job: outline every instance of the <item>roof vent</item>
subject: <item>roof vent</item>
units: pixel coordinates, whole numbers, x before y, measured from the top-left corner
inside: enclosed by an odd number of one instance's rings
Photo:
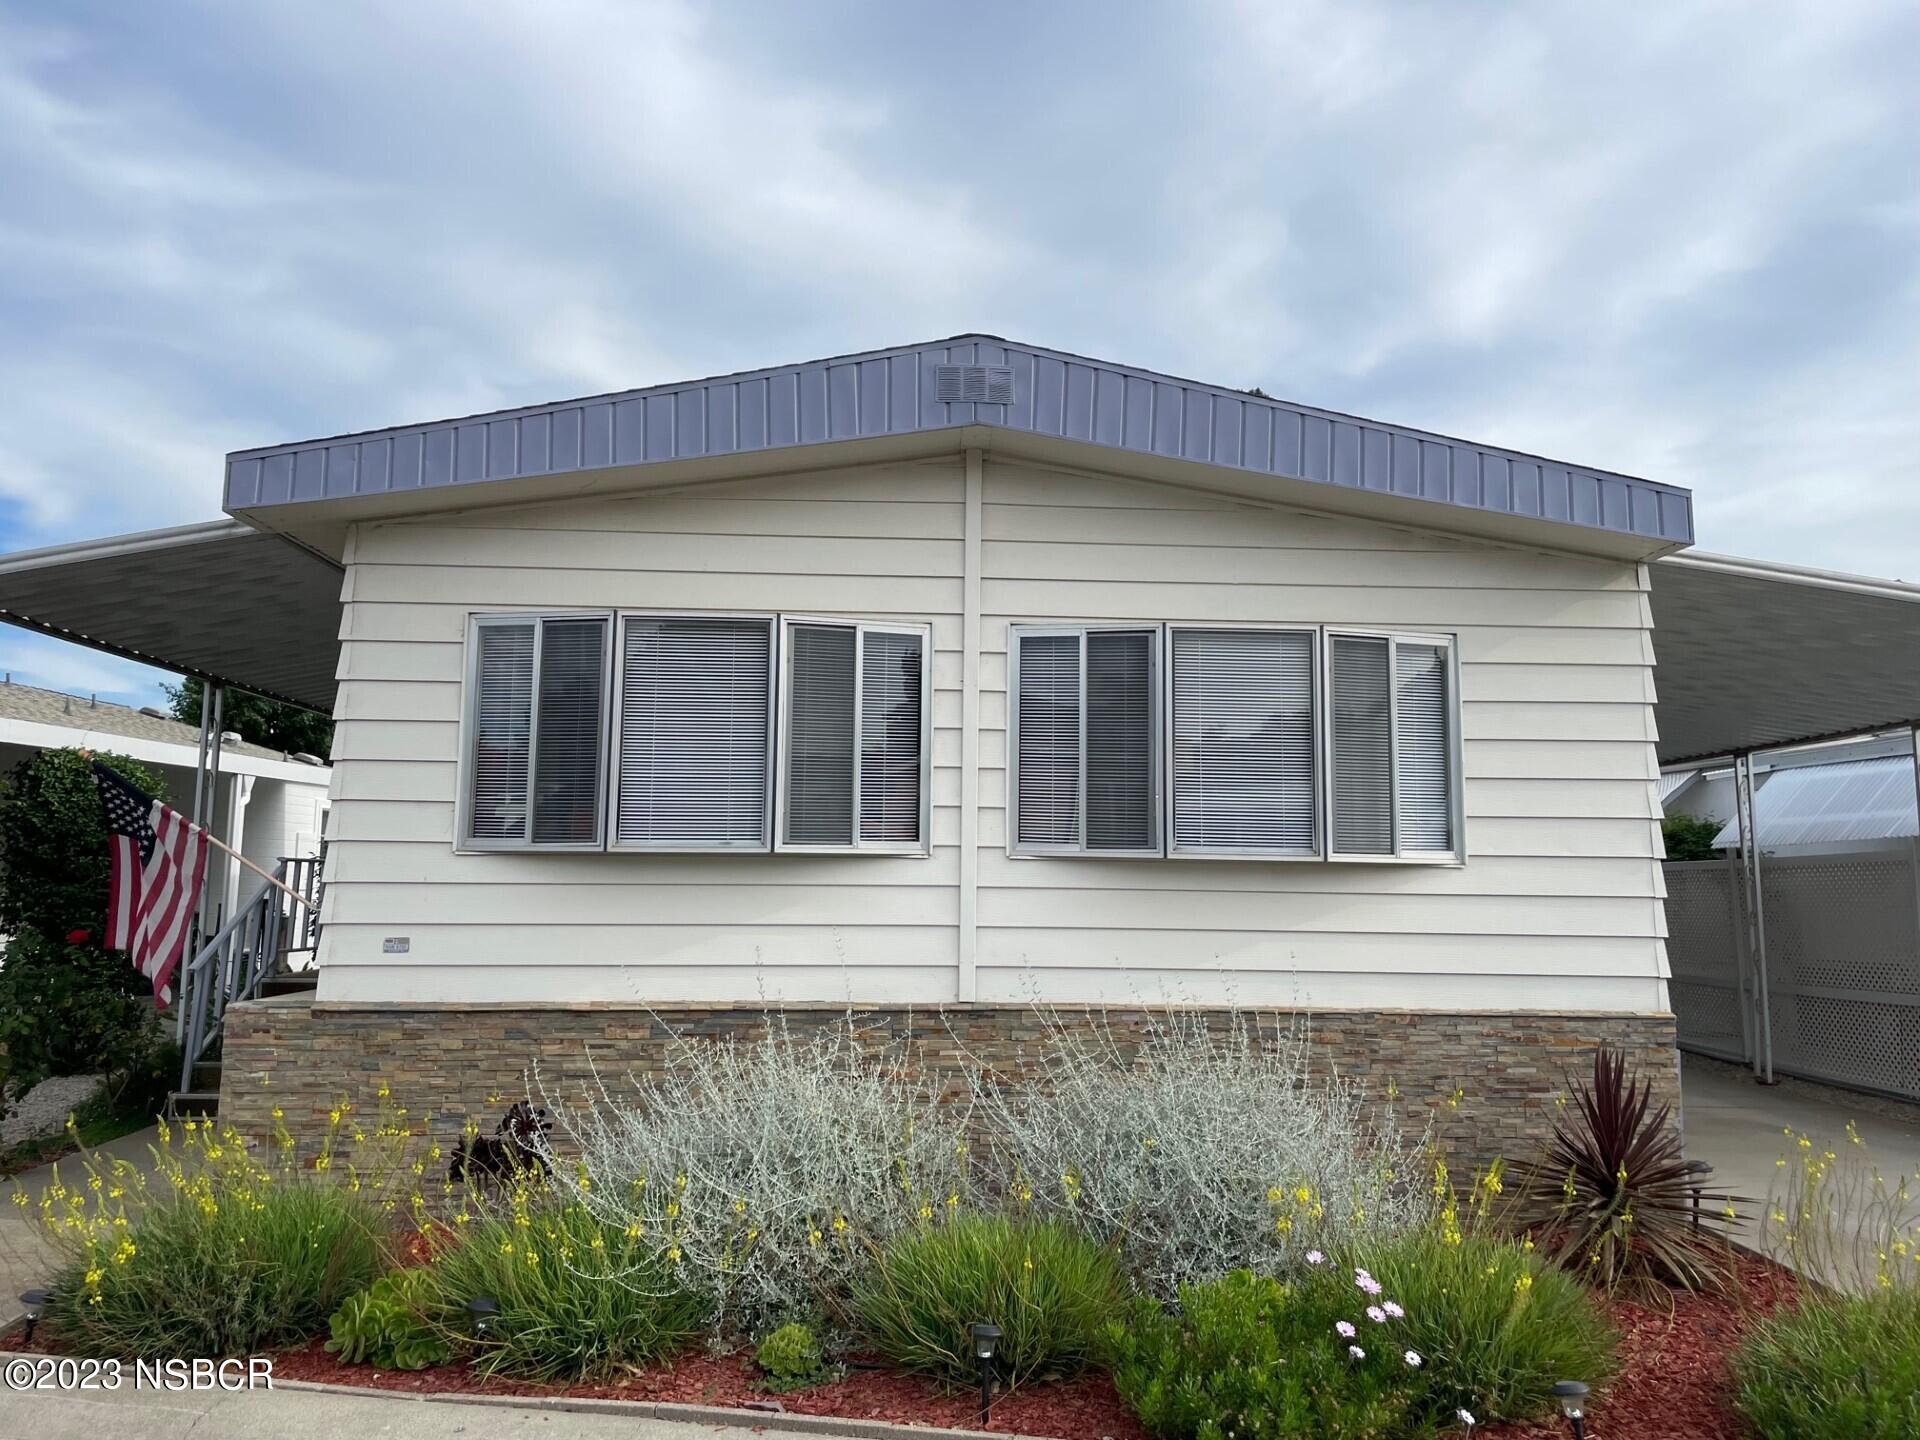
[[[935,366],[936,401],[948,403],[1010,404],[1013,399],[1013,370],[1006,366],[940,364]]]
[[[326,764],[320,757],[306,752],[295,752],[289,757],[292,762],[310,766],[320,767]]]
[[[139,713],[146,716],[157,719],[168,719],[172,718],[156,707],[150,706],[140,707]]]

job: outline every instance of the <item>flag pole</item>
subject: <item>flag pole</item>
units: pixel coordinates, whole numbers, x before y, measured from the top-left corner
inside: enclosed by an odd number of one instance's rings
[[[272,874],[219,839],[203,827],[195,826],[207,841],[243,866],[257,874],[300,904],[311,906],[310,899],[296,891]]]

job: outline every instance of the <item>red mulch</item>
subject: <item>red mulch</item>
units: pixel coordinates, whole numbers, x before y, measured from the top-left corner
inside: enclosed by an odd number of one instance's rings
[[[1727,1358],[1752,1320],[1793,1302],[1796,1286],[1792,1274],[1757,1258],[1739,1260],[1739,1295],[1723,1298],[1675,1294],[1671,1306],[1651,1309],[1618,1300],[1605,1305],[1622,1336],[1620,1373],[1591,1402],[1586,1434],[1595,1440],[1741,1440],[1742,1429],[1732,1410]],[[803,1392],[773,1397],[753,1388],[754,1370],[748,1356],[687,1356],[613,1384],[559,1387],[476,1378],[464,1363],[395,1374],[339,1364],[318,1339],[275,1356],[275,1377],[399,1391],[572,1396],[741,1407],[743,1423],[752,1424],[753,1408],[931,1426],[977,1428],[977,1396],[942,1391],[926,1380],[881,1369],[855,1368],[836,1381]],[[1070,1382],[1032,1385],[995,1401],[991,1430],[1070,1440],[1144,1440],[1144,1433],[1103,1375]],[[1565,1423],[1557,1420],[1477,1429],[1476,1440],[1565,1440]],[[17,1330],[0,1340],[0,1348],[21,1349]],[[43,1331],[30,1349],[45,1350]]]
[[[1738,1440],[1746,1433],[1732,1410],[1728,1358],[1750,1323],[1793,1301],[1797,1285],[1791,1273],[1764,1260],[1742,1256],[1738,1261],[1739,1294],[1725,1298],[1675,1293],[1670,1307],[1650,1309],[1616,1300],[1605,1305],[1621,1335],[1620,1372],[1590,1403],[1585,1431],[1591,1440]],[[1565,1440],[1564,1420],[1520,1425],[1487,1426],[1475,1433],[1486,1440]]]
[[[478,1380],[464,1364],[450,1364],[416,1372],[387,1373],[338,1363],[317,1338],[305,1347],[275,1356],[274,1377],[373,1387],[406,1392],[456,1392],[507,1395],[566,1394],[577,1397],[741,1407],[929,1426],[978,1429],[978,1394],[944,1392],[925,1379],[885,1370],[853,1368],[838,1380],[804,1391],[775,1396],[754,1389],[755,1371],[748,1356],[685,1356],[613,1384],[554,1387],[500,1379]],[[1144,1433],[1105,1376],[1089,1376],[1070,1382],[1029,1385],[995,1400],[990,1429],[1067,1440],[1144,1440]]]

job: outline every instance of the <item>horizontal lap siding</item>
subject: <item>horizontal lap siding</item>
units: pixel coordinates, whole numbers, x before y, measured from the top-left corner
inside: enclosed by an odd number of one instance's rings
[[[435,521],[361,526],[355,537],[340,664],[334,810],[326,905],[327,999],[517,1001],[576,999],[637,1001],[865,998],[917,1004],[952,998],[955,965],[960,784],[962,474],[957,461],[735,483],[672,494],[472,512]],[[930,622],[934,630],[931,857],[455,853],[453,846],[467,613],[516,607],[764,611]],[[406,935],[406,957],[384,955],[384,939]]]
[[[987,457],[983,510],[977,988],[981,1001],[1160,1001],[1374,1007],[1658,1010],[1665,1008],[1649,613],[1638,566],[1488,546],[1437,533],[1279,511],[1191,491],[999,463]],[[654,496],[599,498],[360,528],[355,541],[343,632],[328,902],[328,998],[379,1000],[838,1001],[935,1004],[955,996],[961,829],[963,469],[943,462],[733,482]],[[933,633],[931,856],[457,855],[452,848],[466,614],[518,606],[788,611],[930,622]],[[1443,630],[1459,636],[1469,864],[1455,867],[1008,858],[1005,809],[1008,626],[1050,619],[1327,624]],[[408,935],[406,957],[382,955],[383,938]]]
[[[1171,1000],[1329,1006],[1665,1009],[1649,610],[1638,566],[1505,549],[1432,534],[1243,505],[1204,494],[988,462],[984,488],[979,986],[981,1000],[1015,1000],[1036,991],[1059,1001]],[[1124,620],[1355,625],[1452,632],[1459,637],[1468,865],[1456,868],[1182,861],[1015,859],[1006,856],[1008,626],[1018,623]]]

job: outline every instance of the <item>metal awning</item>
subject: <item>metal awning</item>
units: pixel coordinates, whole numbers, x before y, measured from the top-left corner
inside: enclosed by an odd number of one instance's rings
[[[1660,758],[1666,765],[1920,722],[1920,586],[1691,552],[1651,562]],[[340,643],[339,568],[286,539],[224,520],[0,557],[0,619],[153,665],[332,713]]]
[[[286,540],[227,519],[0,556],[0,620],[112,654],[332,714],[339,649],[341,569]]]
[[[1659,752],[1663,764],[1724,757],[1785,745],[1906,725],[1920,721],[1920,585],[1694,552],[1651,563]]]

